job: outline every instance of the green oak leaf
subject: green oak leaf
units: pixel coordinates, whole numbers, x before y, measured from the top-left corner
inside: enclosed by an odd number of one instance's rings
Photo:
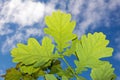
[[[65,56],[71,56],[72,54],[77,55],[75,54],[76,48],[76,44],[78,43],[78,39],[77,36],[74,40],[73,38],[70,48],[66,49],[66,51],[64,53]]]
[[[62,76],[62,80],[69,80],[66,76]]]
[[[103,66],[102,64],[99,68],[93,68],[90,75],[92,78],[92,80],[116,80],[115,77],[116,79],[114,72],[114,68],[112,68],[112,65],[110,63],[106,62],[106,64],[105,62]]]
[[[61,69],[62,71],[62,68],[60,64],[60,62],[61,61],[57,60],[51,63],[53,64],[50,66],[49,65],[50,73],[51,74],[55,74],[59,72]]]
[[[35,73],[33,74],[38,77],[40,76],[44,76],[46,74],[45,71],[41,70],[39,70]]]
[[[64,70],[62,68],[59,61],[55,61],[55,63],[51,66],[50,70],[50,74],[56,74],[61,77],[64,76],[65,76],[69,79],[73,77],[73,75],[70,69],[68,68]]]
[[[113,48],[107,47],[107,46],[109,42],[109,41],[105,39],[106,37],[104,34],[100,32],[100,33],[95,32],[94,34],[89,33],[88,35],[84,35],[82,36],[80,41],[79,42],[76,46],[76,54],[79,60],[76,60],[75,63],[77,67],[76,69],[77,73],[81,73],[79,72],[83,71],[87,69],[85,67],[93,68],[98,66],[104,62],[105,61],[102,61],[99,59],[112,56]]]
[[[5,76],[5,80],[18,80],[22,79],[22,75],[19,71],[14,68],[11,68],[7,70]]]
[[[76,23],[73,21],[71,21],[71,15],[69,14],[64,13],[60,11],[55,11],[57,12],[53,12],[51,16],[46,16],[45,18],[45,22],[48,27],[44,29],[44,32],[47,34],[51,35],[54,39],[57,44],[57,48],[59,52],[61,52],[65,49],[63,48],[66,48],[71,44],[67,43],[76,37],[76,36],[77,35],[72,33],[75,27]]]
[[[73,78],[74,76],[70,68],[68,68],[64,70],[63,69],[59,69],[59,72],[57,72],[58,75],[62,77],[63,76],[65,76],[69,79]]]
[[[77,80],[85,80],[87,79],[81,76],[79,76],[78,75]]]
[[[28,73],[30,75],[38,71],[39,69],[40,68],[35,68],[32,66],[24,66],[26,65],[20,67],[20,71],[24,73]]]
[[[29,65],[33,65],[34,67],[38,67],[43,65],[49,61],[57,57],[59,57],[53,54],[54,46],[52,43],[51,39],[47,37],[44,37],[42,41],[42,45],[39,44],[37,40],[33,38],[29,38],[28,43],[28,45],[20,44],[22,43],[17,44],[17,48],[12,49],[11,53],[13,58],[13,62],[17,62],[17,63],[21,62],[22,64]]]
[[[45,76],[45,80],[57,80],[57,78],[52,74],[46,74]]]

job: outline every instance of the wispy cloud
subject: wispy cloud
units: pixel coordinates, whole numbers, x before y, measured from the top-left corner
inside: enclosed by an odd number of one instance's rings
[[[4,1],[0,3],[0,36],[4,36],[5,38],[4,43],[3,41],[2,47],[1,49],[3,53],[5,53],[7,49],[9,51],[15,44],[15,42],[20,42],[24,41],[31,36],[37,36],[35,35],[42,36],[43,34],[42,29],[44,26],[44,16],[48,14],[52,14],[50,13],[58,8],[66,12],[68,12],[72,14],[74,20],[77,21],[77,27],[75,31],[78,35],[81,35],[86,32],[86,31],[90,26],[93,30],[99,24],[104,20],[107,25],[109,24],[109,12],[114,10],[117,9],[118,6],[120,6],[120,0],[96,0],[98,1],[92,0],[54,0],[48,0],[48,2],[44,3],[37,0],[9,0],[4,2]],[[7,24],[12,24],[10,23],[17,24],[18,24],[17,28],[12,28],[5,25]],[[39,24],[40,26],[41,27],[36,26],[35,24]],[[14,27],[13,25],[12,27]]]
[[[42,27],[44,23],[43,22],[44,19],[43,18],[46,14],[50,14],[53,10],[54,12],[54,5],[51,5],[51,3],[45,4],[46,3],[36,2],[33,0],[11,0],[4,2],[0,3],[0,36],[2,36],[6,38],[3,43],[2,46],[1,51],[4,53],[8,52],[11,48],[15,47],[15,43],[17,42],[21,42],[25,40],[31,36],[37,36],[35,35],[41,36],[43,35],[42,31],[41,31],[43,27]],[[33,26],[37,23],[40,24],[41,22],[41,27],[35,26]],[[11,23],[13,24],[17,24],[18,25],[16,29],[15,30],[15,26],[12,26]],[[9,25],[6,25],[7,24]],[[8,27],[9,26],[11,27]]]
[[[118,33],[118,36],[115,40],[116,44],[117,42],[116,48],[117,46],[117,50],[116,53],[114,57],[116,60],[120,61],[120,37]]]
[[[0,69],[0,76],[4,74],[4,70]],[[4,79],[0,77],[0,80],[4,80]]]
[[[69,10],[74,16],[75,20],[77,20],[78,25],[76,30],[77,34],[81,35],[81,34],[85,33],[86,30],[90,27],[92,29],[96,28],[97,27],[102,23],[100,22],[104,22],[105,24],[103,25],[109,26],[109,22],[111,19],[109,17],[111,11],[116,10],[119,6],[120,8],[120,0],[96,0],[98,1],[94,0],[70,0],[69,4],[68,5]]]
[[[0,70],[0,76],[3,75],[3,70]],[[5,80],[2,78],[0,78],[0,80]]]
[[[1,22],[0,24],[11,23],[16,23],[20,25],[21,26],[31,25],[35,23],[36,22],[37,22],[43,17],[45,8],[45,4],[38,2],[29,1],[29,0],[28,1],[16,0],[12,0],[10,1],[6,1],[3,5],[0,15],[1,15]]]
[[[120,61],[120,50],[119,53],[118,51],[114,57],[115,59]]]
[[[15,44],[19,42],[19,43],[22,42],[26,41],[27,43],[27,39],[31,36],[42,36],[43,34],[41,27],[40,29],[35,28],[31,27],[33,28],[29,28],[26,30],[22,30],[26,32],[24,34],[22,31],[18,32],[20,31],[16,31],[16,33],[11,37],[8,36],[5,41],[5,43],[3,43],[3,45],[1,49],[2,52],[5,53],[9,51],[10,50],[14,47],[15,47]],[[7,51],[7,50],[8,50],[8,51]]]
[[[20,0],[12,0],[8,1],[1,3],[2,7],[1,5],[0,16],[0,35],[4,35],[5,33],[7,34],[11,32],[11,29],[7,28],[6,30],[6,26],[3,24],[9,23],[13,23],[17,24],[21,27],[30,26],[41,21],[42,19],[43,21],[44,14],[52,12],[54,9],[54,7],[49,4],[46,4],[46,5],[43,3],[39,2],[35,2],[31,0],[24,0],[26,1]]]
[[[120,80],[120,79],[119,75],[116,80]]]
[[[2,75],[3,74],[3,70],[1,69],[0,71],[0,75]]]
[[[0,69],[0,76],[4,75],[6,71],[6,67],[4,65],[0,65],[2,66]],[[0,77],[0,80],[4,80],[4,78]]]

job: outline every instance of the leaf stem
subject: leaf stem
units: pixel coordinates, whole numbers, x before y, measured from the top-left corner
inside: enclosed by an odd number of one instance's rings
[[[62,58],[63,60],[70,69],[75,77],[78,79],[79,78],[75,71],[74,71],[67,61],[63,56]]]

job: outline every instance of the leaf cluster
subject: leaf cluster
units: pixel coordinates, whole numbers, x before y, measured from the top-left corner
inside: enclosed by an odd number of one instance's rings
[[[49,35],[47,36],[46,36],[42,39],[41,44],[34,38],[29,38],[28,41],[27,45],[20,43],[18,43],[16,48],[13,48],[11,52],[11,56],[13,57],[13,62],[17,63],[16,67],[15,68],[11,68],[7,70],[5,75],[1,75],[6,79],[4,80],[36,80],[40,77],[43,76],[45,80],[86,80],[86,78],[78,75],[82,74],[85,71],[87,71],[89,67],[91,70],[90,77],[91,75],[92,80],[115,80],[116,77],[114,73],[114,68],[112,68],[112,64],[109,63],[111,62],[100,60],[104,58],[112,56],[113,48],[109,47],[108,48],[109,40],[107,40],[105,35],[101,32],[96,32],[93,34],[89,33],[86,35],[84,34],[79,40],[77,35],[73,33],[76,24],[75,21],[71,21],[71,15],[60,11],[57,11],[52,13],[52,15],[48,16],[45,17],[45,22],[47,26],[44,30],[45,34]],[[73,68],[66,59],[65,57],[69,57],[70,56],[74,56],[77,58],[74,61],[76,68]],[[62,65],[61,65],[64,61],[68,67],[64,69]],[[50,37],[50,35],[54,40],[53,42]]]

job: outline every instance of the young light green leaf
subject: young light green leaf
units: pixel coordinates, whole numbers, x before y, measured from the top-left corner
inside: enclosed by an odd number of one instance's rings
[[[62,80],[69,80],[66,76],[62,76]]]
[[[17,63],[21,62],[22,64],[29,65],[33,64],[34,67],[38,67],[43,65],[50,60],[51,60],[57,57],[57,55],[56,57],[53,53],[52,55],[54,49],[54,45],[52,44],[51,39],[47,38],[49,37],[44,37],[42,41],[42,45],[39,44],[36,39],[32,38],[31,37],[28,41],[28,45],[20,44],[22,43],[17,44],[17,47],[19,48],[14,48],[11,52],[13,58],[13,62],[17,62]]]
[[[62,69],[60,70],[59,68],[59,72],[56,73],[60,76],[65,76],[69,79],[73,78],[74,76],[71,70],[69,69],[71,68],[68,68],[64,70]]]
[[[78,75],[77,80],[87,80],[87,79],[81,76],[79,76]]]
[[[20,69],[21,72],[30,74],[31,76],[31,74],[36,72],[40,69],[39,68],[35,68],[32,66],[21,66]]]
[[[52,12],[54,13],[50,16],[46,16],[45,19],[45,21],[48,27],[49,28],[45,28],[44,31],[45,33],[51,35],[54,39],[57,44],[58,51],[60,52],[64,51],[62,50],[70,45],[67,43],[76,37],[76,35],[72,33],[75,27],[75,23],[76,24],[74,21],[70,21],[71,19],[71,15],[69,14],[64,13],[60,11],[55,11],[57,12]]]
[[[112,56],[113,49],[109,47],[107,47],[107,46],[109,42],[109,41],[105,39],[106,37],[103,33],[99,32],[101,33],[97,33],[97,32],[93,34],[89,33],[87,36],[85,35],[82,36],[81,39],[77,45],[76,49],[76,53],[79,59],[79,61],[75,61],[75,63],[77,67],[76,71],[77,70],[78,72],[82,72],[80,71],[85,70],[85,67],[88,67],[93,68],[99,66],[100,63],[101,65],[102,61],[99,59]]]
[[[45,76],[45,80],[57,80],[57,78],[52,74],[46,74]]]
[[[60,64],[60,62],[61,61],[58,60],[54,61],[50,67],[50,74],[55,74],[62,70],[62,68]]]
[[[72,43],[70,47],[70,48],[67,49],[64,53],[65,56],[71,56],[72,54],[77,55],[75,53],[76,49],[76,45],[78,42],[78,38],[76,37],[73,41],[72,39]]]
[[[92,78],[92,80],[117,80],[115,79],[114,68],[112,68],[112,65],[110,63],[106,62],[105,61],[104,65],[102,65],[98,68],[93,68],[90,75]]]

